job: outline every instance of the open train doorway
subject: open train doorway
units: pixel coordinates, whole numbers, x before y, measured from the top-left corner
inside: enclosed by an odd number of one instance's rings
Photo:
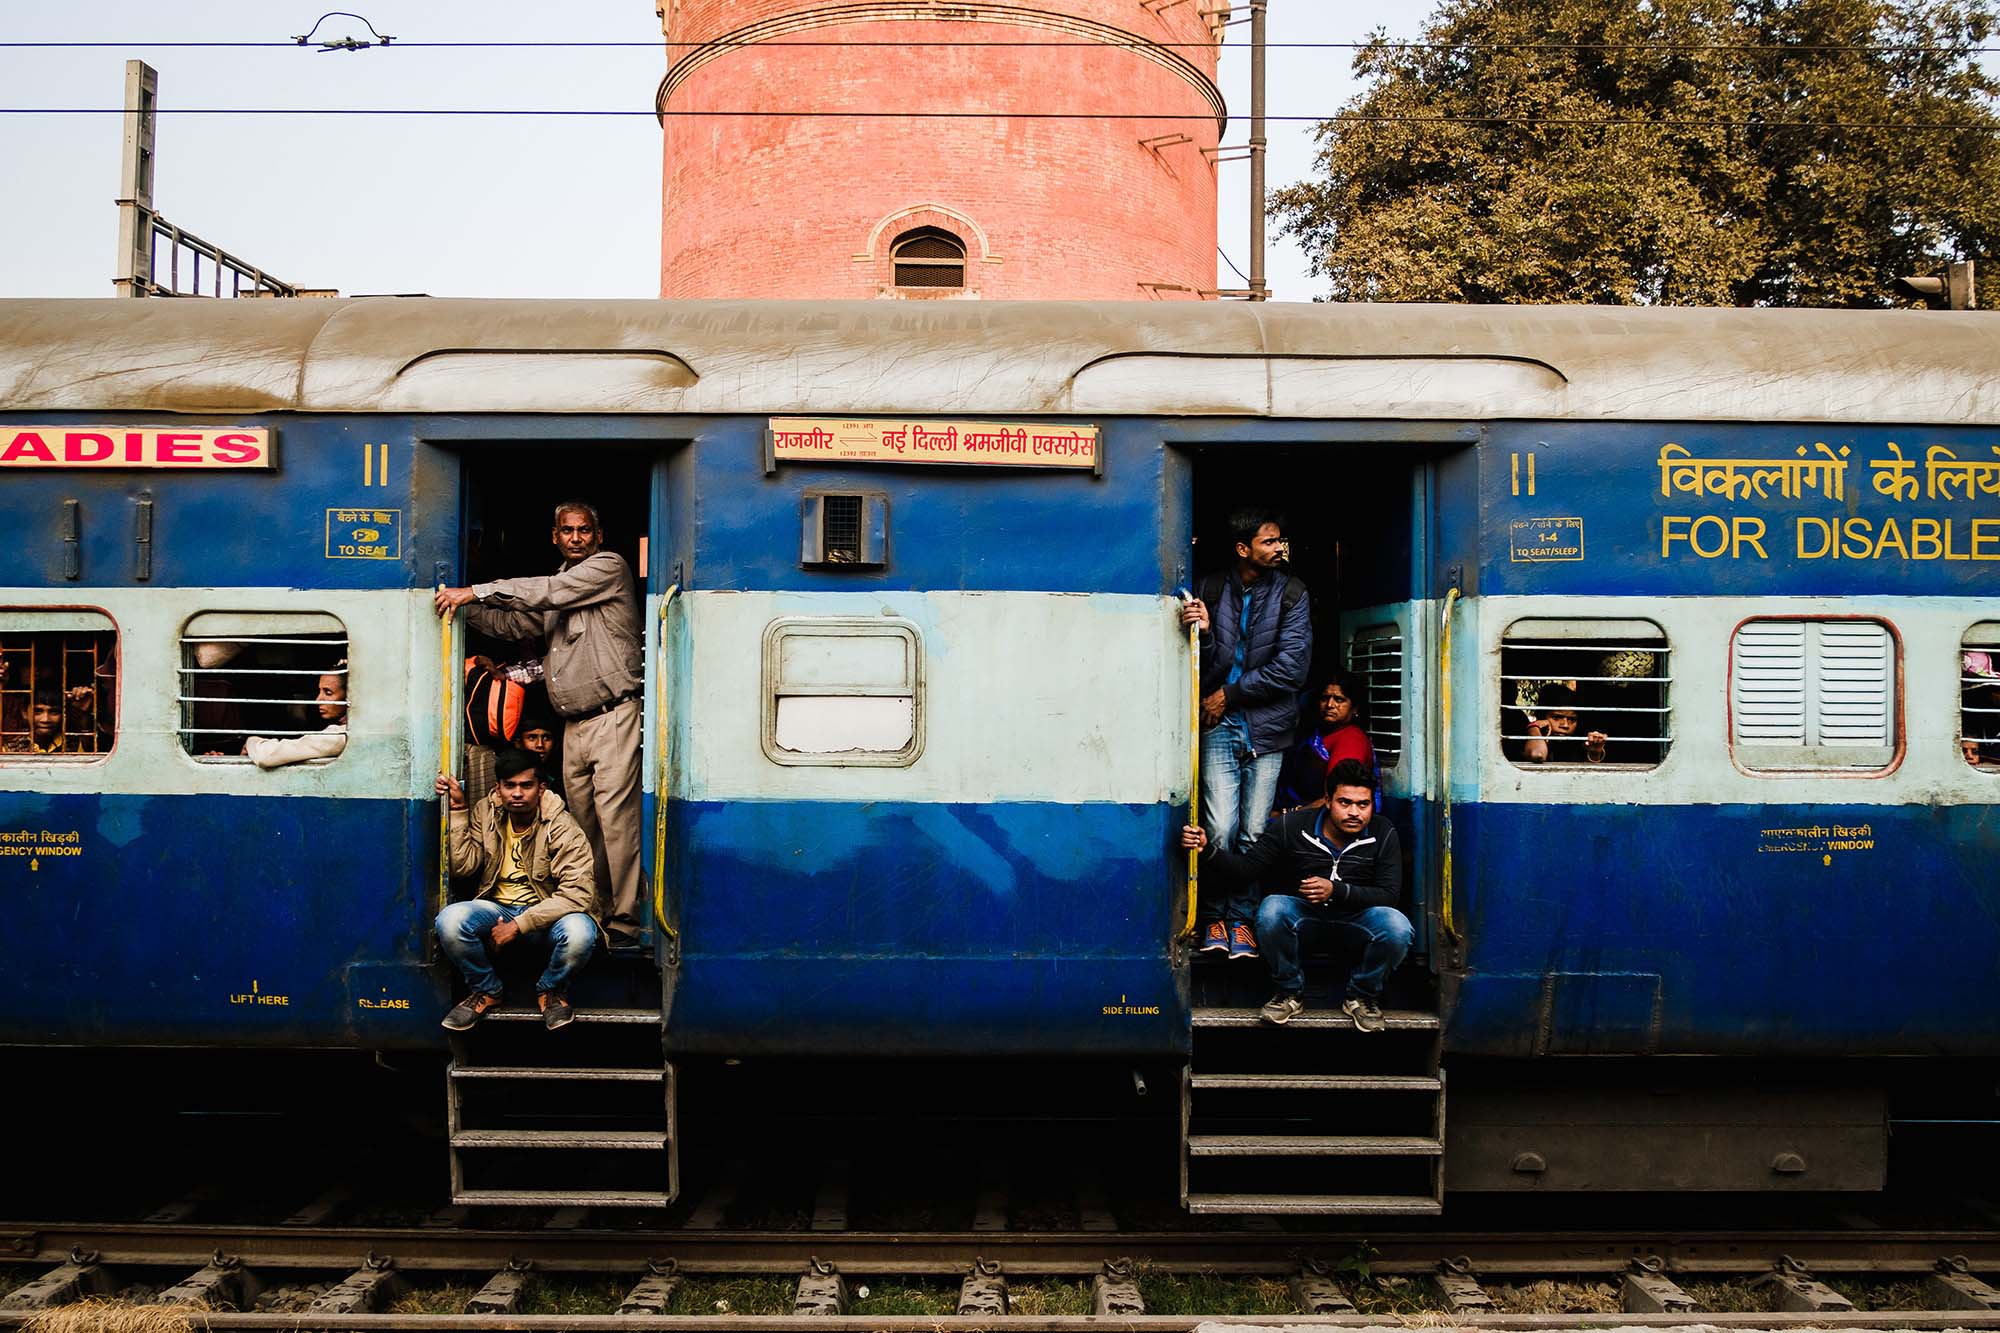
[[[622,557],[632,574],[642,644],[653,554],[656,453],[629,445],[510,441],[480,443],[463,453],[462,581],[470,587],[502,579],[552,576],[565,560],[554,542],[556,506],[571,502],[589,506],[597,515],[603,549]],[[546,645],[538,640],[511,640],[485,631],[466,618],[461,649],[466,669],[459,709],[464,731],[463,770],[467,797],[476,802],[493,788],[492,760],[505,748],[521,748],[540,759],[551,788],[564,798],[587,831],[604,824],[604,844],[612,843],[609,824],[622,818],[599,791],[591,812],[577,809],[588,795],[565,789],[565,744],[573,740],[574,720],[566,720],[543,680],[534,679]],[[643,943],[650,927],[643,796],[634,796],[621,845],[640,858],[639,938],[622,942]],[[600,847],[596,869],[603,906],[609,908],[622,879],[615,848],[609,861]],[[649,761],[642,724],[634,735],[641,793]],[[645,679],[652,679],[653,663],[642,664]]]
[[[1425,519],[1432,455],[1408,446],[1359,441],[1303,444],[1211,444],[1192,450],[1191,571],[1196,593],[1215,588],[1237,561],[1234,524],[1261,513],[1278,521],[1288,546],[1282,569],[1305,584],[1312,634],[1312,653],[1301,680],[1293,735],[1300,742],[1324,725],[1319,706],[1329,684],[1342,679],[1376,775],[1381,812],[1397,825],[1405,853],[1406,908],[1417,927],[1416,955],[1426,953],[1432,900],[1429,811],[1422,765],[1424,722],[1416,707],[1424,692],[1413,629],[1429,583]],[[1313,799],[1303,763],[1288,764],[1275,809]]]

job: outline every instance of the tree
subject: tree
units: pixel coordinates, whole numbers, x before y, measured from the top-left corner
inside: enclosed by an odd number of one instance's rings
[[[1275,192],[1270,213],[1306,250],[1336,300],[1865,306],[1890,304],[1893,276],[1938,271],[1950,257],[1982,256],[2000,228],[2000,124],[1990,106],[1996,87],[1975,61],[1993,23],[1988,0],[1443,0],[1417,43],[1393,43],[1378,31],[1354,63],[1371,85],[1334,119],[1319,125],[1318,177]]]

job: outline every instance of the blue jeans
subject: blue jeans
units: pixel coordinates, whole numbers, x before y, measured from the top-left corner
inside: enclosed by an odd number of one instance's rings
[[[1264,897],[1257,911],[1255,933],[1278,992],[1296,995],[1304,990],[1304,979],[1299,960],[1303,939],[1309,933],[1328,932],[1362,940],[1361,959],[1347,978],[1346,992],[1349,996],[1379,1001],[1387,977],[1406,957],[1414,936],[1413,925],[1403,913],[1393,907],[1373,907],[1352,911],[1314,906],[1294,894],[1274,894]]]
[[[1212,847],[1241,853],[1247,850],[1261,835],[1274,800],[1284,756],[1283,750],[1260,755],[1251,753],[1246,718],[1234,711],[1202,735],[1200,748],[1202,824]],[[1202,894],[1200,924],[1220,920],[1248,925],[1257,908],[1258,892],[1253,886],[1242,885],[1219,894]]]
[[[484,898],[450,903],[437,915],[436,929],[442,950],[460,972],[472,991],[499,996],[504,989],[489,959],[487,938],[495,926],[527,909],[507,907]],[[586,912],[570,912],[557,919],[545,931],[551,957],[536,986],[541,993],[565,990],[572,975],[587,962],[599,938],[598,926]],[[525,933],[520,939],[533,940],[541,931]]]

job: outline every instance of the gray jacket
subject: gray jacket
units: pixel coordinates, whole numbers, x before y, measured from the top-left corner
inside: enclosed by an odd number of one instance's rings
[[[467,622],[483,632],[512,641],[545,640],[545,680],[552,707],[568,718],[642,690],[642,655],[634,581],[623,557],[602,550],[549,576],[498,580],[471,587],[479,602],[467,608]]]

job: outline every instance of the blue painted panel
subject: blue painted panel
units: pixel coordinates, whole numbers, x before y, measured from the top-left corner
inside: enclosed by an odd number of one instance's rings
[[[1165,1052],[1184,1048],[1188,1014],[1168,959],[1177,887],[1167,849],[1181,815],[1165,805],[702,803],[669,806],[679,858],[676,911],[684,956],[668,1035],[679,1049],[818,1053]]]
[[[1654,973],[1660,978],[1659,1051],[1755,1055],[2000,1053],[1991,997],[2000,990],[2000,808],[1901,806],[1555,806],[1480,804],[1455,807],[1456,857],[1469,972],[1448,1037],[1454,1053],[1533,1055],[1548,974],[1639,975],[1623,987],[1594,984],[1565,996],[1567,981],[1557,977],[1550,1050],[1644,1049],[1619,1037],[1639,1027]],[[1765,838],[1762,830],[1779,828],[1821,831]]]
[[[2000,433],[1989,430],[1842,426],[1528,423],[1497,425],[1482,458],[1480,490],[1485,518],[1480,592],[1490,593],[1726,594],[1986,594],[2000,573],[2000,498],[1948,479],[1935,495],[1925,463],[1929,448],[1941,445],[1959,460],[1993,465]],[[1689,460],[1756,459],[1771,465],[1825,459],[1821,444],[1846,466],[1836,489],[1829,476],[1814,474],[1790,489],[1779,474],[1739,469],[1732,493],[1683,493],[1673,454],[1663,477],[1662,448],[1677,445]],[[1512,538],[1545,517],[1581,520],[1581,551],[1556,558],[1524,558]],[[1912,467],[1901,474],[1871,464],[1896,461],[1892,440]],[[1764,494],[1745,493],[1753,478]]]
[[[0,879],[12,956],[0,975],[0,1042],[363,1045],[435,1044],[435,994],[395,994],[378,983],[350,994],[349,965],[373,960],[420,959],[429,918],[428,887],[414,882],[410,866],[431,864],[422,825],[435,808],[391,800],[6,794],[0,800]],[[76,854],[17,855],[18,834],[76,834]],[[410,1000],[407,1010],[381,1002]]]
[[[982,590],[1073,590],[1158,594],[1172,579],[1160,538],[1164,463],[1157,428],[1119,426],[1106,430],[1105,473],[1001,467],[783,464],[769,477],[761,476],[763,418],[718,424],[700,436],[694,451],[695,491],[699,498],[695,585],[706,589],[861,590],[873,587]],[[882,492],[887,496],[889,533],[885,568],[832,571],[800,568],[800,496],[809,488]]]
[[[65,587],[59,524],[65,499],[79,500],[82,586],[133,586],[138,502],[143,495],[154,501],[151,586],[285,586],[340,589],[404,588],[428,585],[437,559],[456,563],[458,498],[455,461],[440,451],[415,447],[412,418],[253,416],[230,419],[202,417],[198,425],[274,428],[277,464],[273,471],[12,471],[0,496],[0,530],[27,535],[7,582],[23,586]],[[394,511],[402,542],[395,558],[340,558],[328,556],[327,526],[329,509]],[[43,413],[37,424],[104,424],[104,419]],[[364,445],[387,445],[388,484],[383,486],[378,447],[364,470]]]

